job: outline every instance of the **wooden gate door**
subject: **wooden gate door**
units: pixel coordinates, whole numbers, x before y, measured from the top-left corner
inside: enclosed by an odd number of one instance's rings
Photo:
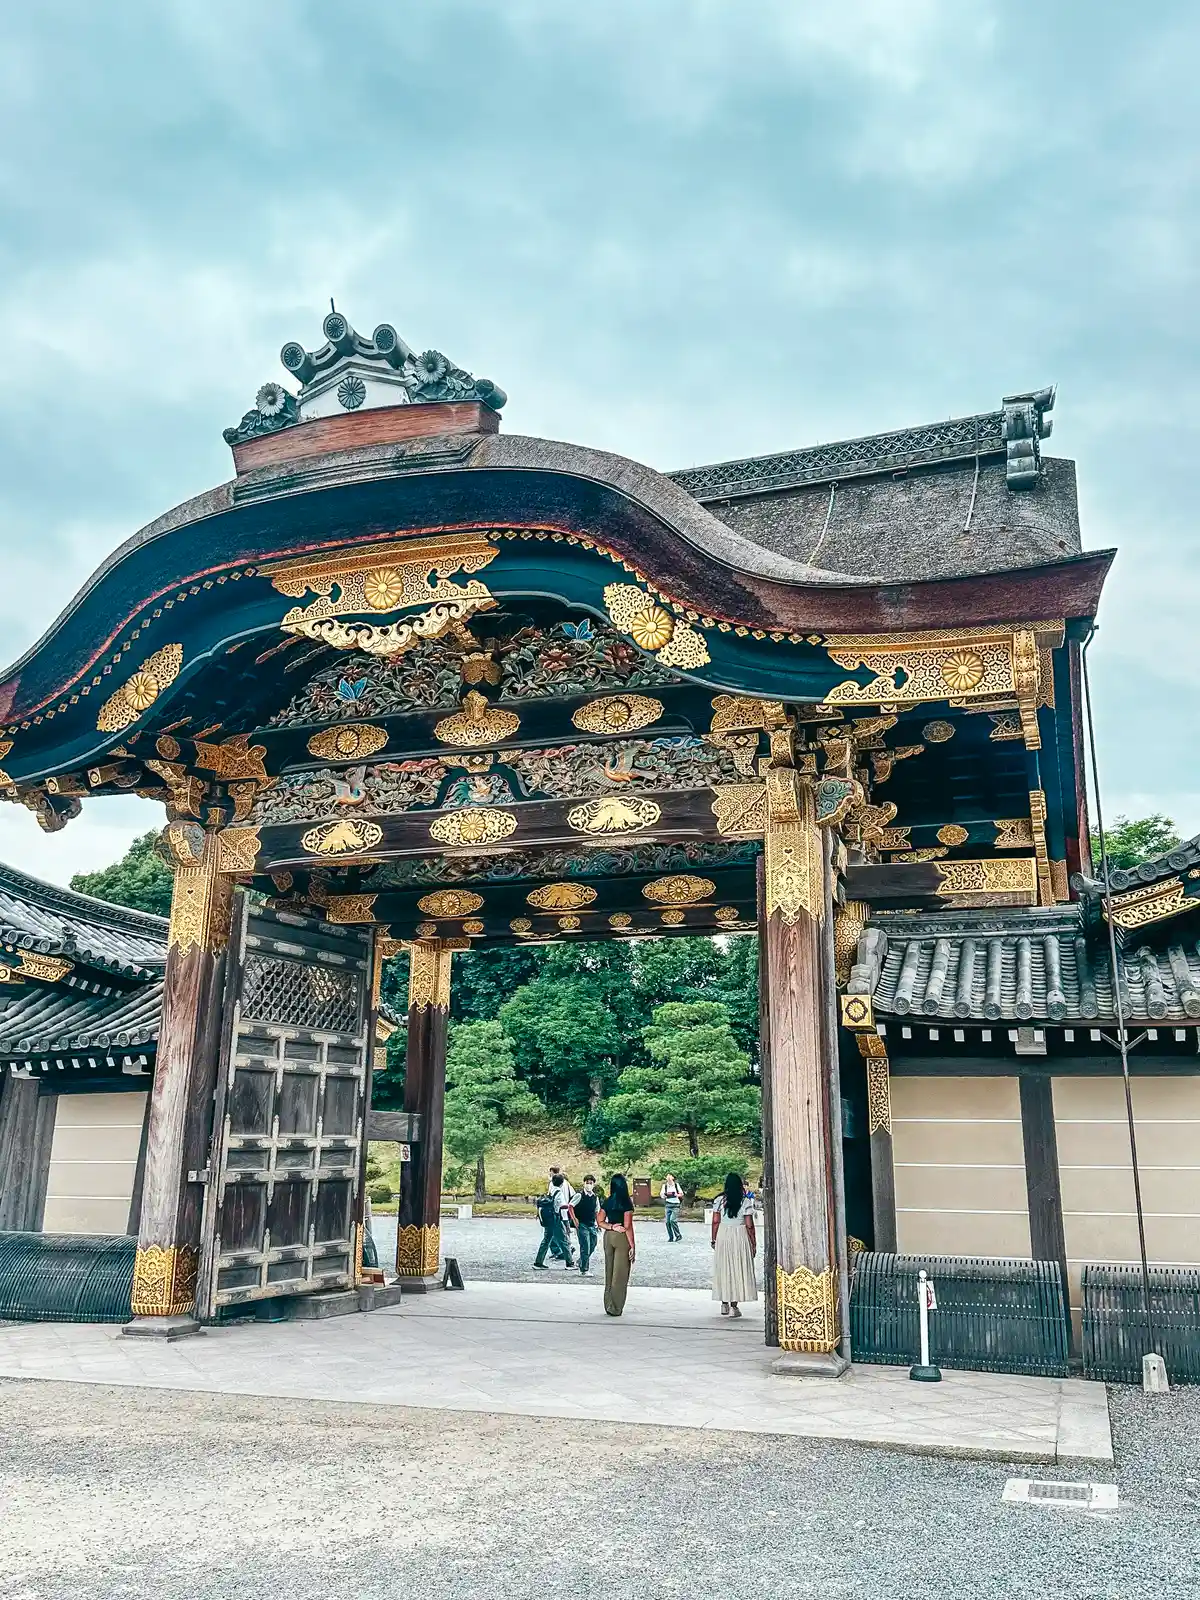
[[[371,983],[374,929],[336,926],[252,904],[241,894],[230,945],[198,1302],[210,1318],[226,1305],[355,1284],[356,1246],[362,1211],[373,1021]]]

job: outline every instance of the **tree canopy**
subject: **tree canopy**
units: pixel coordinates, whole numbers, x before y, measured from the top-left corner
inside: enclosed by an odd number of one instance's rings
[[[71,888],[117,904],[164,916],[169,916],[173,881],[171,872],[156,850],[158,832],[152,831],[135,839],[121,859],[108,867],[92,873],[77,874],[70,879]]]
[[[1132,819],[1118,814],[1111,828],[1106,830],[1105,843],[1110,869],[1128,869],[1168,852],[1180,843],[1174,821],[1160,812],[1138,819]],[[1096,845],[1098,855],[1099,848],[1097,836]]]

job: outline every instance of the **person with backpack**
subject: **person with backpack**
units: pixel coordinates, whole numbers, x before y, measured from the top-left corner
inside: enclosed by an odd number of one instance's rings
[[[673,1175],[668,1172],[661,1187],[660,1196],[663,1203],[668,1242],[681,1242],[683,1237],[678,1221],[679,1210],[683,1199],[683,1191]]]
[[[545,1255],[552,1249],[563,1258],[567,1269],[574,1268],[575,1262],[566,1231],[566,1220],[570,1212],[569,1196],[572,1192],[561,1172],[557,1172],[552,1179],[549,1193],[539,1199],[537,1206],[538,1216],[543,1228],[543,1235],[534,1264],[535,1270],[549,1270],[545,1264]]]

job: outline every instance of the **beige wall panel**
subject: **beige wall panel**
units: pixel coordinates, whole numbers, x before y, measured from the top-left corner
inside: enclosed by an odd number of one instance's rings
[[[145,1092],[128,1092],[92,1094],[68,1094],[60,1096],[57,1122],[58,1126],[97,1127],[102,1126],[135,1126],[140,1130],[144,1114],[147,1096]]]
[[[125,1234],[147,1097],[146,1093],[130,1093],[60,1096],[50,1160],[44,1227],[46,1231]]]
[[[63,1163],[102,1161],[121,1161],[136,1164],[141,1134],[141,1124],[122,1126],[103,1124],[93,1127],[65,1124],[60,1119],[56,1123],[52,1155],[52,1161]],[[82,1096],[63,1096],[59,1100],[78,1098]]]
[[[997,1122],[975,1123],[959,1121],[898,1120],[893,1112],[893,1147],[895,1162],[943,1163],[951,1166],[978,1163],[994,1165],[1024,1165],[1024,1154],[1021,1122]]]
[[[1200,1075],[1183,1076],[1132,1077],[1131,1090],[1136,1124],[1144,1118],[1171,1122],[1191,1121],[1200,1125]],[[1120,1110],[1124,1113],[1123,1091]]]
[[[43,1229],[49,1233],[76,1233],[125,1235],[128,1218],[129,1196],[122,1199],[89,1199],[47,1196]]]
[[[1079,1214],[1134,1213],[1136,1208],[1131,1171],[1127,1165],[1124,1169],[1084,1168],[1063,1169],[1061,1179],[1064,1210]],[[1143,1208],[1147,1214],[1183,1215],[1196,1218],[1200,1228],[1200,1169],[1151,1168],[1143,1165],[1141,1171]]]
[[[1060,1164],[1064,1168],[1075,1166],[1130,1167],[1130,1155],[1127,1125],[1123,1114],[1119,1122],[1067,1121],[1056,1115],[1057,1142]],[[1200,1167],[1200,1123],[1176,1122],[1151,1122],[1138,1119],[1136,1125],[1139,1159],[1144,1166]],[[1058,1105],[1058,1084],[1056,1079],[1054,1104]]]
[[[1136,1217],[1132,1215],[1081,1215],[1064,1213],[1068,1257],[1077,1262],[1137,1263],[1140,1259]],[[1146,1219],[1147,1253],[1151,1264],[1200,1265],[1200,1229],[1195,1218],[1147,1214]]]
[[[911,1210],[976,1211],[1009,1211],[1023,1213],[1027,1210],[1027,1192],[1024,1167],[973,1166],[969,1167],[895,1165],[896,1206]]]
[[[48,1187],[48,1198],[70,1199],[90,1196],[116,1200],[124,1196],[126,1207],[131,1199],[135,1164],[131,1161],[105,1161],[55,1162],[52,1157]]]
[[[894,1075],[890,1078],[893,1118],[928,1118],[936,1120],[976,1120],[980,1119],[1015,1120],[1020,1125],[1019,1087],[1016,1078],[954,1077],[918,1077]]]
[[[897,1208],[897,1249],[902,1254],[923,1254],[1030,1257],[1031,1251],[1027,1211],[1020,1214],[906,1211]]]

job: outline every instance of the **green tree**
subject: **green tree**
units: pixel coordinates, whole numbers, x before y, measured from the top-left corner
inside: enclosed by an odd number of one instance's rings
[[[719,1158],[700,1154],[701,1133],[739,1133],[757,1128],[761,1115],[761,1093],[749,1080],[750,1062],[733,1035],[726,1006],[716,1002],[671,1002],[658,1006],[643,1036],[650,1064],[626,1067],[604,1109],[611,1128],[617,1130],[609,1150],[626,1161],[639,1158],[637,1143],[643,1144],[642,1155],[669,1132],[683,1131],[688,1141],[688,1160],[677,1163],[675,1169],[690,1204],[699,1185],[712,1180],[708,1169],[727,1165]]]
[[[1173,820],[1159,812],[1134,820],[1120,814],[1110,829],[1106,830],[1105,843],[1110,869],[1128,869],[1168,852],[1180,843]],[[1097,856],[1099,858],[1099,842],[1097,834],[1094,839]],[[1102,869],[1097,858],[1097,870]]]
[[[608,944],[569,944],[551,948],[541,973],[534,981],[521,987],[501,1008],[500,1017],[515,1046],[519,1073],[547,1104],[579,1113],[595,1105],[613,1088],[620,1070],[638,1052],[640,1030],[645,1017],[630,980],[630,947],[616,942]]]
[[[534,980],[542,971],[551,950],[546,945],[518,946],[492,949],[468,950],[455,955],[453,959],[451,995],[451,1016],[460,1021],[491,1020],[498,1016],[502,1005],[523,985]]]
[[[476,1198],[482,1200],[486,1193],[485,1154],[503,1139],[506,1126],[518,1117],[533,1115],[542,1109],[540,1102],[516,1077],[513,1046],[499,1021],[492,1020],[452,1024],[447,1059],[447,1092],[445,1102],[444,1142],[460,1173],[474,1163]]]
[[[75,875],[69,880],[72,888],[110,902],[163,916],[169,915],[173,881],[172,873],[155,850],[159,834],[153,831],[136,839],[118,862],[96,872]]]

